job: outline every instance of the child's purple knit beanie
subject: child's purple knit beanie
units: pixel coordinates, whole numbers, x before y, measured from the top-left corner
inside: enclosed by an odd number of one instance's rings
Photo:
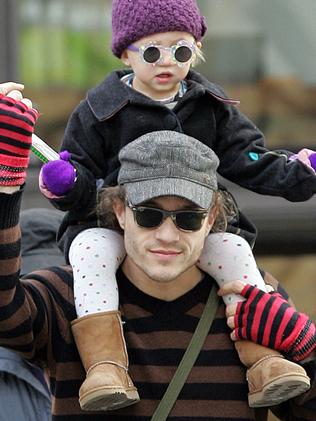
[[[143,37],[157,33],[173,31],[181,31],[191,33],[197,41],[201,39],[207,30],[206,25],[205,18],[202,16],[195,0],[113,0],[112,5],[112,51],[114,55],[120,58],[124,50],[130,45]]]

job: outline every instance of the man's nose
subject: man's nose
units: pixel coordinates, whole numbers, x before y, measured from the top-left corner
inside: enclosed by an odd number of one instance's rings
[[[170,216],[169,215],[157,229],[156,227],[156,238],[164,242],[171,242],[178,241],[180,237],[180,233],[178,228],[175,225]]]

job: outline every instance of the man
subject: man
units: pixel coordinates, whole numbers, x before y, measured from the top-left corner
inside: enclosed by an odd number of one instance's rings
[[[18,276],[19,260],[19,208],[25,176],[26,163],[21,159],[36,121],[36,112],[19,103],[4,99],[5,105],[16,111],[16,119],[20,123],[19,109],[29,124],[23,126],[23,134],[17,129],[18,123],[13,121],[12,128],[2,134],[15,144],[1,161],[3,172],[0,199],[0,245],[1,249],[0,272],[1,289],[0,294],[1,317],[0,330],[0,343],[18,350],[25,357],[48,368],[53,396],[53,420],[117,420],[124,421],[149,420],[168,386],[190,340],[203,311],[208,296],[214,285],[213,279],[202,273],[196,265],[206,237],[212,228],[218,213],[216,173],[218,161],[213,152],[197,141],[183,134],[172,132],[149,133],[125,147],[120,154],[119,195],[112,195],[114,214],[123,232],[127,256],[118,272],[120,306],[130,362],[129,370],[141,396],[141,401],[135,405],[109,413],[85,413],[81,411],[77,399],[78,391],[85,374],[70,329],[71,322],[76,318],[73,302],[72,275],[68,267],[57,267],[36,272],[20,281]],[[248,407],[245,368],[240,362],[227,326],[224,305],[220,303],[213,323],[199,356],[169,417],[170,420],[267,420],[267,410],[263,408],[255,410]],[[234,338],[241,339],[249,332],[260,343],[260,330],[250,324],[256,312],[256,303],[276,304],[300,324],[285,337],[289,357],[304,351],[298,346],[303,341],[305,354],[311,361],[303,363],[313,383],[310,391],[275,409],[283,419],[300,420],[315,420],[316,414],[313,350],[314,324],[296,311],[279,295],[270,295],[236,282],[219,293],[237,292],[246,296],[246,305],[229,308],[227,313]],[[93,337],[88,329],[76,333],[87,343],[101,344],[98,352],[106,354],[106,346],[103,342],[105,326],[99,325],[99,335]],[[24,145],[14,159],[10,158],[24,140]],[[276,342],[276,349],[282,350],[283,341]],[[248,356],[244,356],[243,363],[252,364]],[[277,282],[271,279],[269,283],[277,290]],[[159,165],[159,171],[153,171],[153,162]],[[8,170],[8,159],[15,171]]]

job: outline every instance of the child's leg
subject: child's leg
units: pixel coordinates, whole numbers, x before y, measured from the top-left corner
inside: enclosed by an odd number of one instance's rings
[[[69,260],[73,269],[74,285],[74,297],[77,316],[81,317],[103,311],[107,311],[118,310],[118,290],[116,278],[116,271],[123,260],[125,256],[125,251],[122,236],[116,232],[112,230],[101,228],[90,228],[80,233],[74,240],[71,245],[69,252]]]
[[[91,228],[82,232],[73,240],[69,252],[69,259],[73,269],[75,304],[78,318],[72,322],[72,330],[81,359],[87,373],[87,377],[79,390],[79,400],[82,410],[112,410],[136,403],[139,399],[137,391],[128,374],[128,358],[118,306],[119,301],[117,284],[115,274],[125,255],[123,237],[115,231],[101,228]]]
[[[241,280],[252,285],[254,285],[263,290],[266,291],[265,283],[259,271],[250,246],[246,240],[235,234],[223,232],[225,233],[212,233],[207,237],[204,248],[199,260],[199,267],[204,271],[211,275],[216,281],[219,287],[229,282],[236,280]],[[230,294],[223,297],[225,305],[244,300],[241,296],[234,294]]]
[[[308,390],[310,386],[310,381],[304,369],[300,366],[287,360],[278,352],[247,341],[241,341],[237,343],[236,348],[242,361],[252,361],[247,372],[249,392],[248,398],[250,407],[272,406],[287,400]],[[203,251],[199,261],[199,267],[213,277],[219,286],[234,280],[241,280],[252,285],[256,285],[259,289],[266,290],[266,286],[258,268],[251,249],[249,245],[244,239],[237,235],[229,233],[212,233],[207,237]],[[226,305],[244,299],[236,294],[230,294],[223,297]]]

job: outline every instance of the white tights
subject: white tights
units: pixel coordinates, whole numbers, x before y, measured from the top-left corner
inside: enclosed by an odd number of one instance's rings
[[[69,253],[69,259],[73,269],[75,306],[78,317],[105,311],[117,310],[119,300],[117,283],[115,274],[117,269],[125,257],[125,249],[122,235],[112,230],[101,228],[91,228],[80,233],[74,240],[71,245]]]
[[[266,292],[265,283],[259,271],[250,246],[246,240],[235,234],[225,232],[223,233],[211,233],[207,238],[201,255],[198,264],[201,269],[211,275],[216,281],[219,287],[229,282],[236,280],[240,280],[246,283],[256,286]],[[242,296],[235,294],[229,294],[223,297],[225,305],[234,303],[243,300]]]
[[[115,274],[117,269],[125,257],[123,238],[119,233],[108,229],[100,228],[92,228],[81,232],[72,242],[69,253],[69,259],[73,268],[75,304],[78,317],[105,311],[117,310],[119,301],[117,284]],[[219,286],[234,280],[241,280],[265,290],[265,284],[258,269],[249,244],[240,236],[229,233],[211,233],[207,238],[198,265],[202,270],[208,273],[215,279]],[[224,297],[224,302],[227,304],[242,300],[240,296],[232,294]]]

